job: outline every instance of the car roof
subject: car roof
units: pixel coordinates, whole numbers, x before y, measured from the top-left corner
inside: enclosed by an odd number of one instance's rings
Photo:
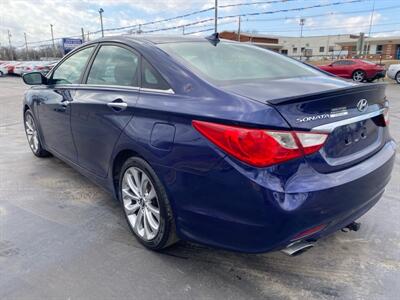
[[[190,42],[207,42],[207,39],[204,37],[199,37],[183,35],[169,35],[163,34],[165,35],[155,34],[138,34],[134,35],[127,35],[111,36],[97,39],[90,42],[103,42],[119,40],[122,41],[127,41],[139,43],[161,44],[166,43]]]

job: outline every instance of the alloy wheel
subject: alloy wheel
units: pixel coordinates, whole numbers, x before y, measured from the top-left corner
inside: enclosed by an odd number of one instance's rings
[[[39,142],[37,129],[35,123],[31,114],[27,114],[25,120],[25,129],[28,140],[28,142],[31,148],[34,153],[37,153],[39,148]]]
[[[141,238],[146,241],[150,241],[156,237],[160,228],[160,207],[156,190],[153,183],[147,174],[142,170],[136,167],[131,167],[125,171],[123,178],[121,187],[122,189],[122,197],[124,209],[130,224],[135,233]]]
[[[364,79],[364,72],[362,71],[357,71],[355,72],[354,72],[353,76],[353,80],[357,82],[362,82]]]
[[[396,75],[395,79],[398,84],[400,84],[400,73],[399,71]]]

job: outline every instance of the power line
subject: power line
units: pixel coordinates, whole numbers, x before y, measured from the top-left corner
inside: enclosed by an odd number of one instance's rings
[[[359,10],[343,12],[331,12],[322,14],[308,15],[302,16],[305,18],[314,18],[327,16],[336,15],[346,15],[350,14],[371,12],[371,8],[367,10]],[[295,17],[281,17],[277,18],[261,19],[242,19],[242,21],[251,22],[267,22],[271,21],[282,20],[299,19],[298,15]],[[393,6],[376,9],[374,10],[377,11],[390,10],[400,8],[400,5],[397,5]]]
[[[260,5],[271,4],[287,2],[300,1],[298,0],[271,0],[269,1],[261,1],[245,3],[238,3],[232,4],[220,5],[217,7],[221,8],[225,8],[243,6]]]
[[[198,14],[199,14],[213,10],[214,10],[214,7],[209,7],[211,8],[208,8],[196,11],[181,15],[160,20],[153,21],[137,24],[119,27],[113,28],[104,29],[104,31],[116,31],[120,30],[131,29],[136,27],[140,25],[140,26],[144,26],[171,21],[184,18]],[[99,31],[95,31],[91,33],[97,33],[101,31]]]
[[[304,7],[293,8],[276,10],[274,11],[268,11],[253,13],[248,13],[233,15],[226,16],[222,16],[218,17],[219,20],[233,18],[237,19],[237,17],[250,16],[260,15],[273,14],[284,12],[297,11],[301,11],[309,9],[316,8],[326,7],[352,3],[358,3],[367,1],[371,1],[369,0],[352,0],[350,1],[341,1],[325,4],[320,4]],[[211,19],[207,19],[205,20],[198,21],[190,23],[178,25],[169,27],[156,29],[145,31],[143,32],[146,33],[151,33],[170,30],[180,28],[183,26],[188,26],[206,22],[207,22]]]
[[[116,31],[120,30],[131,29],[139,26],[147,26],[170,21],[185,18],[199,14],[211,11],[215,9],[215,6],[207,8],[204,9],[191,12],[177,16],[163,19],[161,20],[152,21],[143,23],[124,26],[120,27],[104,29],[104,31]],[[266,4],[289,2],[298,1],[300,0],[271,0],[269,1],[262,1],[247,3],[240,3],[221,5],[217,5],[219,9],[220,8],[226,8],[238,6],[245,6]],[[95,31],[91,33],[98,33],[101,31]],[[370,1],[368,0],[361,0],[364,1]]]
[[[358,24],[356,25],[336,26],[325,27],[315,26],[308,26],[302,31],[312,31],[329,30],[340,29],[353,28],[355,27],[362,28],[370,26],[367,24],[364,25]],[[280,29],[269,29],[271,30],[263,31],[258,31],[261,32],[298,32],[298,29],[278,30]],[[399,25],[400,23],[400,22],[394,22],[390,23],[383,23],[375,25],[376,26],[380,26]]]
[[[319,8],[333,6],[369,1],[371,0],[353,0],[349,1],[339,1],[331,3],[313,5],[311,6],[301,7],[285,9],[281,9],[272,11],[267,11],[251,13],[247,13],[234,15],[222,16],[218,17],[218,19],[225,19],[252,16],[275,14],[285,12],[302,11],[314,8]],[[169,18],[138,24],[120,27],[104,29],[104,31],[115,31],[124,30],[135,27],[139,26],[152,25],[160,23],[179,19],[210,11],[214,9],[213,7],[208,8]],[[176,29],[180,29],[184,26],[193,26],[193,25],[206,23],[215,19],[209,18],[201,20],[179,25],[162,28],[158,28],[142,32],[146,33],[150,33],[171,30]],[[225,8],[235,6],[253,5],[257,5],[271,3],[298,1],[296,0],[272,0],[268,1],[262,1],[247,3],[241,3],[222,5],[217,7]],[[27,44],[37,44],[47,42],[52,40],[43,40],[41,41],[31,42]],[[100,31],[95,31],[89,33],[96,34],[102,32]],[[386,9],[391,9],[388,7],[387,8],[377,9],[375,11]],[[252,21],[254,20],[245,19],[242,21]],[[72,36],[71,38],[82,36],[80,35]],[[53,40],[58,40],[62,38],[56,38]],[[275,18],[278,19],[288,19],[286,18]]]
[[[346,4],[350,4],[364,2],[369,1],[371,0],[352,0],[350,1],[340,1],[331,3],[323,4],[318,4],[310,6],[294,8],[282,9],[272,11],[268,11],[249,13],[240,14],[224,16],[223,17],[219,17],[219,19],[229,18],[233,18],[249,16],[265,15],[279,13],[284,12],[301,11],[309,9],[326,7],[335,6]]]
[[[361,13],[365,12],[369,12],[372,10],[355,10],[357,11],[343,12],[333,12],[322,14],[309,15],[305,15],[304,18],[315,18],[334,15],[338,15],[339,16],[343,14]],[[284,17],[265,19],[241,19],[242,22],[264,22],[280,20],[296,20],[300,18],[296,16],[297,17]],[[385,10],[391,9],[391,10],[395,9],[400,8],[400,4],[396,6],[385,7],[383,8],[378,10]],[[208,24],[203,24],[201,25],[192,25],[191,28],[197,28],[206,27],[210,25]],[[232,21],[228,22],[220,23],[220,25],[230,24],[232,23],[236,23],[236,21]],[[309,25],[308,28],[310,27],[314,27],[315,26]],[[333,26],[332,26],[331,28],[337,28]],[[375,9],[376,12],[378,9]],[[212,21],[212,19],[209,20]],[[275,29],[270,29],[273,30]]]

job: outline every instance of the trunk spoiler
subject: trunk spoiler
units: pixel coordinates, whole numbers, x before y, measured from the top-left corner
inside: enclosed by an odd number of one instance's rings
[[[318,99],[320,100],[326,98],[335,96],[339,93],[343,95],[346,94],[350,94],[358,92],[366,92],[378,89],[385,89],[387,84],[388,83],[371,83],[367,84],[359,84],[347,87],[328,90],[326,91],[300,95],[296,96],[274,99],[272,99],[265,102],[275,105],[286,104],[306,101],[310,101]]]

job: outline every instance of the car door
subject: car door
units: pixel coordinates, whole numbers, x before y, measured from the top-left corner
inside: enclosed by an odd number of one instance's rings
[[[51,75],[48,84],[41,92],[37,107],[42,138],[46,148],[53,152],[73,162],[77,162],[77,153],[72,136],[70,120],[71,116],[71,103],[76,87],[79,83],[84,72],[85,67],[96,46],[92,45],[70,55],[59,64]]]
[[[133,48],[117,43],[102,43],[98,48],[85,74],[82,85],[74,91],[72,106],[71,126],[78,155],[78,164],[82,167],[99,177],[106,177],[108,172],[110,159],[115,145],[123,129],[133,116],[133,110],[139,96],[140,72],[140,56]]]
[[[356,63],[353,61],[348,60],[346,61],[345,62],[344,69],[344,73],[345,73],[344,77],[351,78],[352,78],[353,72],[355,71],[355,67]]]

